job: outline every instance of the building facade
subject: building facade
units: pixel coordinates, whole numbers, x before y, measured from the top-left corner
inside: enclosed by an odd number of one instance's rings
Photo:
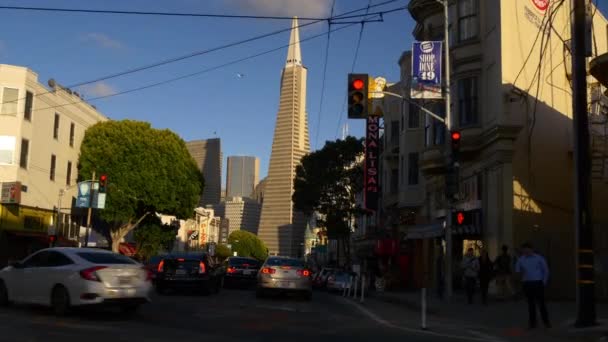
[[[256,201],[250,198],[232,197],[221,203],[218,210],[218,216],[220,216],[228,222],[228,235],[234,231],[239,230],[244,230],[254,234],[258,233],[260,217],[261,205]]]
[[[458,0],[450,8],[451,100],[452,128],[462,134],[458,186],[460,191],[454,208],[471,216],[471,223],[453,228],[454,249],[450,251],[456,266],[468,247],[487,250],[492,258],[497,256],[503,244],[515,249],[528,240],[547,258],[552,274],[548,290],[552,297],[575,297],[575,238],[573,208],[573,152],[571,76],[569,44],[571,4],[567,1],[551,1],[546,9],[535,0]],[[391,238],[398,241],[400,248],[394,254],[410,256],[409,269],[415,269],[435,257],[442,244],[444,222],[448,213],[445,192],[447,133],[442,124],[425,115],[417,114],[415,107],[403,105],[398,116],[391,100],[386,100],[382,182],[383,186],[382,207],[385,214],[377,225],[391,232]],[[601,96],[604,90],[595,79],[589,77],[590,128],[593,165],[593,219],[596,237],[596,260],[605,260],[608,255],[608,213],[600,208],[608,197],[606,122]],[[408,7],[416,23],[414,34],[415,40],[443,40],[443,6],[433,1],[413,0]],[[598,10],[593,17],[593,56],[607,52],[606,20]],[[608,285],[605,266],[597,266],[596,290],[601,297],[608,296]],[[407,84],[411,78],[408,52],[401,57],[403,95],[407,95]],[[440,101],[419,101],[421,105],[442,116],[444,104]],[[455,287],[459,286],[460,270],[454,266]]]
[[[222,171],[222,161],[221,142],[219,138],[191,141],[186,143],[187,148],[204,176],[205,184],[199,204],[202,208],[208,205],[215,205],[220,203],[222,187],[221,177]]]
[[[297,256],[303,243],[306,220],[302,214],[294,210],[292,201],[293,187],[296,166],[300,163],[301,158],[310,151],[310,147],[306,107],[306,84],[307,70],[302,64],[299,37],[298,20],[294,18],[291,32],[286,64],[282,72],[281,81],[279,106],[273,141],[268,174],[265,190],[258,235],[264,242],[268,248],[271,255]]]
[[[259,158],[251,156],[229,156],[227,159],[226,195],[226,197],[247,197],[251,198],[259,181],[259,172],[260,162]]]
[[[81,143],[87,127],[109,119],[82,99],[78,94],[69,89],[62,87],[53,80],[49,80],[49,89],[39,82],[37,74],[28,68],[1,64],[0,69],[0,182],[2,186],[0,209],[0,263],[6,262],[8,257],[22,257],[33,249],[49,246],[46,238],[49,228],[57,227],[56,232],[65,235],[78,236],[78,230],[74,227],[70,216],[71,198],[76,195],[77,166]],[[57,206],[61,206],[61,214],[57,225]]]

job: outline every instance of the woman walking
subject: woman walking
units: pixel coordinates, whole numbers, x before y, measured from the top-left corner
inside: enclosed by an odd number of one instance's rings
[[[489,284],[493,276],[494,270],[494,265],[489,256],[488,251],[483,251],[479,259],[479,275],[482,303],[487,306],[487,300],[488,294]]]

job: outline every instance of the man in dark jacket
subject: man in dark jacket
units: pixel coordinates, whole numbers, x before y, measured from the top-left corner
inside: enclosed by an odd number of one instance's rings
[[[496,284],[498,288],[498,293],[502,299],[506,299],[510,298],[513,294],[512,279],[512,270],[513,260],[511,256],[508,252],[508,246],[504,245],[502,247],[502,254],[497,257],[494,264],[496,268]]]

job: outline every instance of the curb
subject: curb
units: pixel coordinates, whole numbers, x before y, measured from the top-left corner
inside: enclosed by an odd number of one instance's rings
[[[389,296],[378,294],[376,293],[367,298],[371,298],[380,301],[392,304],[396,304],[416,311],[421,311],[421,304],[417,301],[409,299],[397,297],[398,296]],[[437,307],[433,305],[427,305],[427,313],[434,314],[439,314],[441,310]]]

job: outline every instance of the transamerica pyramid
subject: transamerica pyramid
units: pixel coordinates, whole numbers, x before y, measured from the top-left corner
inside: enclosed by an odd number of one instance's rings
[[[305,106],[306,102],[306,86],[307,70],[302,64],[297,16],[293,18],[286,64],[282,71],[281,80],[279,105],[270,159],[267,182],[262,208],[258,236],[266,245],[271,255],[302,257],[304,236],[306,224],[302,214],[294,210],[292,201],[293,181],[295,174],[295,169],[303,156],[309,153],[310,149],[307,114]]]

